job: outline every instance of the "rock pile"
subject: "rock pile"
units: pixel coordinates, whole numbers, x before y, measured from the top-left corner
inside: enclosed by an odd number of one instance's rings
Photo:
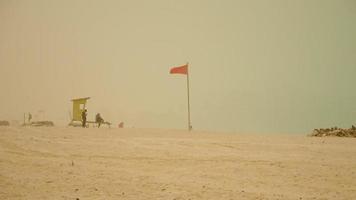
[[[0,121],[0,126],[9,126],[11,124],[7,121]]]
[[[356,127],[352,125],[352,127],[348,129],[344,129],[336,127],[324,129],[323,128],[319,129],[314,129],[310,136],[323,137],[327,136],[344,137],[356,137]]]

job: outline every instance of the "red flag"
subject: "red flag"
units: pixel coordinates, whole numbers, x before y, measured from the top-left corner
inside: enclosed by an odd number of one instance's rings
[[[175,67],[174,67],[170,70],[170,74],[186,74],[187,76],[188,72],[188,64],[184,64],[186,65]]]

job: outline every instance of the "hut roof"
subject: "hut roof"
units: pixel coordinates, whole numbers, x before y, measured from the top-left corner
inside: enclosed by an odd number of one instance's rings
[[[90,97],[84,97],[86,98],[81,98],[73,99],[70,101],[75,101],[86,100],[90,99]]]

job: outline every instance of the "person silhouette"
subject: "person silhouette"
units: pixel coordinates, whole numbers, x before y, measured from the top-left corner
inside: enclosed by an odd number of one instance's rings
[[[29,124],[32,119],[32,117],[31,113],[28,113],[28,122]]]
[[[99,112],[98,114],[97,112],[96,117],[95,119],[97,124],[98,124],[98,128],[100,128],[101,123],[105,122],[104,121],[104,120],[101,116]]]
[[[82,127],[85,128],[86,126],[87,115],[87,111],[85,108],[82,113]]]

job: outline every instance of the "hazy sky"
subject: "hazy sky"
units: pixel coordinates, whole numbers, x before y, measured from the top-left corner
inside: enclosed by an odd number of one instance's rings
[[[169,68],[190,62],[191,102],[191,116],[194,129],[246,132],[259,132],[308,133],[314,128],[335,126],[348,127],[356,123],[356,0],[346,0],[196,0],[104,1],[40,0],[0,0],[0,119],[21,120],[24,112],[32,112],[38,119],[43,118],[62,124],[69,123],[70,99],[78,97],[92,97],[88,103],[89,119],[94,119],[95,112],[100,112],[104,118],[116,124],[123,120],[129,127],[186,128],[187,119],[186,80],[184,75],[169,75]]]

